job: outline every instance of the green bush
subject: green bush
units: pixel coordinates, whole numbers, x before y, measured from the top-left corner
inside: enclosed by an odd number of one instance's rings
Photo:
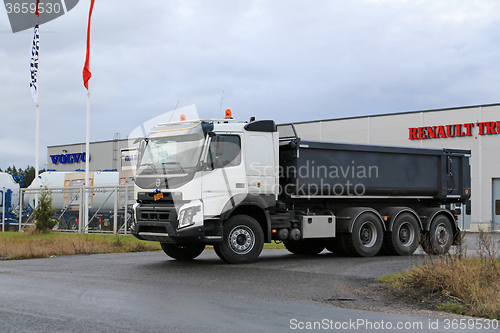
[[[51,217],[53,217],[57,210],[52,207],[52,201],[51,192],[46,186],[45,189],[41,191],[38,206],[34,209],[33,214],[34,217],[36,230],[45,233],[50,232],[57,223],[57,221]]]

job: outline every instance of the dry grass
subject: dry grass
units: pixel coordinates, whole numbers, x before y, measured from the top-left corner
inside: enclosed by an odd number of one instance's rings
[[[15,260],[41,258],[53,256],[84,254],[110,253],[133,252],[156,251],[161,249],[160,243],[156,242],[141,241],[132,236],[119,236],[95,234],[46,233],[48,234],[43,234],[32,229],[25,232],[6,232],[0,233],[0,260]],[[264,248],[284,248],[284,246],[273,241],[271,244],[265,244]],[[207,246],[207,250],[213,247]]]
[[[498,256],[498,245],[494,244],[489,234],[481,233],[478,239],[478,250],[476,256],[468,256],[465,248],[455,254],[435,257],[431,256],[427,257],[423,264],[415,267],[411,270],[390,279],[394,284],[401,286],[425,289],[432,293],[439,293],[444,296],[446,301],[438,306],[438,309],[460,314],[493,319],[500,319],[500,260]]]
[[[32,231],[24,233],[10,232],[0,233],[0,260],[16,260],[23,259],[44,258],[54,256],[81,254],[114,253],[125,252],[136,252],[160,250],[159,243],[140,241],[131,236],[94,235],[90,234],[66,234],[58,233],[42,234]]]

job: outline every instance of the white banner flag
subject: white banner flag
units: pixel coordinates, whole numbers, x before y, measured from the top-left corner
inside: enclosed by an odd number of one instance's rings
[[[38,67],[39,45],[39,28],[38,24],[34,27],[33,34],[33,40],[31,49],[30,70],[31,79],[30,82],[31,92],[33,100],[36,104],[37,100],[38,82]]]

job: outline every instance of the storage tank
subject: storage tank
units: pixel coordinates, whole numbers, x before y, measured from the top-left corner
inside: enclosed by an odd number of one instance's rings
[[[0,215],[1,213],[1,208],[3,204],[3,194],[10,190],[12,191],[11,198],[11,204],[14,208],[15,207],[19,205],[19,196],[20,186],[13,178],[11,174],[0,172],[0,192],[0,206]],[[8,209],[8,207],[5,208]]]
[[[74,172],[54,171],[48,171],[39,174],[39,188],[47,188],[52,190],[52,207],[59,209],[63,209],[69,205],[73,209],[78,209],[81,200],[78,189],[84,185],[85,172],[79,171]],[[106,187],[119,186],[119,172],[115,171],[97,171],[95,172],[89,172],[90,185],[96,187],[102,186],[102,188],[93,188],[90,204],[90,209],[98,209],[104,203],[102,209],[114,209],[114,196],[109,194],[114,190]],[[28,203],[34,208],[35,193],[30,193]],[[35,181],[27,188],[31,189],[35,188]]]

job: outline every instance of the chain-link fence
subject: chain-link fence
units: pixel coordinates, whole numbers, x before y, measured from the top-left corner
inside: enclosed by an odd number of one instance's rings
[[[54,230],[64,232],[127,234],[132,223],[133,185],[115,186],[69,187],[50,188],[50,193],[52,200],[52,205],[57,211],[53,218],[58,222]],[[20,189],[19,202],[11,202],[10,205],[2,204],[2,230],[23,231],[28,227],[34,225],[33,212],[33,207],[44,189]],[[89,208],[88,220],[84,220],[85,196],[88,196]],[[6,196],[2,195],[4,201]],[[8,211],[4,210],[8,207]]]

